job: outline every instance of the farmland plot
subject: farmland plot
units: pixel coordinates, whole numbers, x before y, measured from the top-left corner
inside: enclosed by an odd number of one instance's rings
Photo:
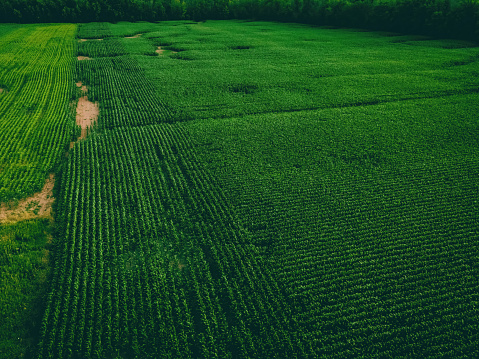
[[[141,39],[122,39],[124,45],[134,56],[161,92],[162,101],[169,105],[181,107],[187,118],[233,117],[248,114],[320,109],[335,107],[350,107],[413,99],[442,97],[458,93],[477,93],[478,82],[477,78],[479,49],[465,42],[444,42],[411,36],[381,36],[375,33],[320,29],[296,24],[286,25],[262,22],[208,22],[171,26],[167,23],[152,25],[149,32],[143,25]],[[154,57],[157,46],[177,52]],[[119,24],[112,27],[127,34],[125,25]]]
[[[449,98],[355,108],[314,111],[192,122],[187,127],[194,136],[200,159],[219,180],[236,211],[241,224],[260,253],[261,262],[269,263],[274,277],[294,312],[293,317],[309,335],[315,349],[328,357],[382,357],[385,349],[391,351],[395,358],[446,356],[465,359],[477,350],[477,338],[478,249],[478,149],[477,94]]]
[[[73,129],[74,123],[71,119],[70,100],[74,100],[73,89],[73,65],[75,25],[42,25],[28,26],[3,25],[0,29],[0,100],[0,182],[0,203],[25,197],[41,190],[49,173],[58,165],[68,145]]]
[[[478,243],[478,95],[478,49],[470,44],[285,24],[205,21],[201,22],[90,24],[79,26],[77,55],[92,59],[77,62],[76,80],[87,85],[90,97],[101,105],[98,123],[88,137],[74,145],[58,178],[57,216],[58,235],[55,239],[55,269],[41,328],[38,358],[246,358],[445,357],[468,358],[478,353]]]
[[[70,102],[75,100],[73,79],[74,43],[75,25],[25,25],[1,24],[0,30],[0,268],[0,358],[20,358],[32,353],[38,341],[37,329],[43,313],[43,295],[48,291],[49,255],[49,245],[51,241],[54,174],[64,155],[74,131],[74,121]]]
[[[98,97],[102,109],[111,105],[111,111],[100,115],[99,121],[108,121],[110,128],[100,124],[86,140],[79,142],[73,147],[59,182],[56,222],[62,233],[56,243],[56,265],[43,323],[39,357],[143,357],[271,357],[285,353],[291,356],[311,351],[301,343],[302,335],[291,321],[290,310],[270,276],[249,252],[255,249],[249,245],[215,182],[198,164],[186,133],[176,125],[162,124],[162,117],[157,117],[150,106],[151,117],[137,117],[139,121],[153,119],[161,124],[138,123],[136,118],[125,118],[119,105],[130,96],[125,83],[119,82],[115,99]],[[82,78],[89,84],[113,70],[103,66],[103,59],[91,59],[91,77]],[[128,71],[137,71],[130,75],[147,87],[152,85],[142,74],[134,59],[121,55],[121,59],[112,59],[129,65]],[[140,107],[151,99],[145,95],[135,102]],[[98,47],[109,43],[105,40]]]

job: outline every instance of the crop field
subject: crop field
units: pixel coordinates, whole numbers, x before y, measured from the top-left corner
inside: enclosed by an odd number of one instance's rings
[[[73,127],[69,120],[69,102],[65,101],[73,90],[72,85],[74,58],[74,45],[71,40],[75,33],[75,25],[28,26],[0,25],[0,141],[2,145],[0,149],[0,203],[23,197],[41,189],[47,176],[59,161],[69,143],[67,127]]]
[[[479,48],[472,43],[407,35],[269,22],[203,21],[93,23],[73,25],[0,25],[0,57],[9,60],[0,62],[0,136],[8,141],[1,147],[0,180],[5,201],[19,201],[39,191],[50,173],[55,172],[53,223],[30,222],[43,244],[46,225],[52,227],[51,266],[36,342],[29,355],[35,359],[59,358],[479,358],[479,96]],[[2,258],[2,277],[12,257],[14,243],[8,245]],[[16,230],[17,223],[0,230],[0,234]],[[24,238],[8,233],[9,244]]]

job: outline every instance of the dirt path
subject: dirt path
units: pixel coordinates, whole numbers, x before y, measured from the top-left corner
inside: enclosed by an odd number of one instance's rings
[[[88,90],[87,86],[81,82],[77,82],[76,85],[81,91],[83,96],[79,98],[78,102],[76,106],[76,124],[81,127],[81,134],[78,138],[77,141],[81,140],[87,137],[88,129],[95,124],[98,119],[99,113],[99,106],[98,102],[93,102],[89,101],[87,96]],[[74,147],[75,142],[70,142],[70,149]]]
[[[88,96],[84,96],[79,99],[77,107],[76,120],[77,125],[81,127],[81,136],[77,139],[80,140],[86,138],[88,129],[90,127],[97,121],[99,114],[99,107],[97,102],[94,103],[88,100]]]
[[[78,61],[89,60],[93,60],[89,57],[85,56],[79,56],[77,57]]]
[[[55,179],[54,174],[50,174],[49,178],[47,179],[41,192],[36,193],[30,197],[19,201],[17,205],[7,204],[1,204],[0,209],[0,223],[9,223],[21,221],[29,219],[52,218],[51,208],[54,201],[53,190]]]
[[[133,36],[128,37],[124,37],[130,39],[137,38],[138,38],[143,34],[139,33],[141,34],[137,34]]]

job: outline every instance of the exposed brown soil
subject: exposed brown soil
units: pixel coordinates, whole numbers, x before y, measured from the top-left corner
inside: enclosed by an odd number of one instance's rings
[[[76,112],[76,124],[81,127],[81,133],[77,140],[78,141],[83,139],[87,137],[88,133],[88,129],[97,121],[99,114],[99,107],[98,102],[94,103],[88,100],[88,95],[87,97],[88,90],[87,86],[81,82],[77,82],[76,85],[81,90],[82,94],[77,103],[74,100],[72,103],[72,107]],[[71,141],[69,147],[70,151],[74,146],[76,141]],[[69,154],[68,150],[65,154],[67,158]]]
[[[138,38],[143,34],[136,34],[136,35],[128,37],[124,37],[127,38],[131,39],[135,38]]]
[[[103,41],[103,39],[101,38],[97,39],[79,39],[78,42],[94,41]]]
[[[46,218],[52,218],[51,209],[54,201],[53,190],[55,179],[54,174],[50,174],[49,178],[46,181],[42,191],[35,194],[28,198],[19,201],[17,205],[7,204],[1,204],[0,209],[0,223],[8,223],[31,219]]]
[[[86,138],[88,129],[90,127],[97,121],[99,114],[99,106],[97,102],[93,103],[94,102],[89,101],[87,96],[84,96],[79,99],[77,106],[76,121],[77,125],[81,127],[81,136],[77,139],[80,140]]]
[[[76,58],[80,61],[85,60],[91,60],[91,58],[84,56],[79,56]]]
[[[0,88],[0,93],[1,93],[5,90],[3,88]]]
[[[84,86],[82,82],[78,82],[77,81],[76,86],[81,88],[82,93],[85,93],[85,95],[88,91],[87,87],[85,84]]]

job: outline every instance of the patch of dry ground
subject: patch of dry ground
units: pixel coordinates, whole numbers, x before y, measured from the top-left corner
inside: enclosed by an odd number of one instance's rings
[[[0,223],[8,223],[21,221],[31,219],[48,218],[52,218],[51,208],[54,201],[53,190],[55,179],[54,174],[50,174],[49,178],[46,181],[42,190],[28,198],[19,201],[18,204],[1,204],[0,209]]]
[[[98,102],[93,102],[89,101],[87,96],[88,90],[87,86],[81,82],[77,82],[76,86],[80,88],[83,95],[78,101],[76,108],[76,124],[81,127],[81,134],[76,141],[86,138],[88,133],[88,129],[98,120],[99,112],[99,107]],[[70,149],[74,147],[75,142],[70,142]]]
[[[99,115],[99,107],[97,102],[94,103],[88,100],[88,96],[84,96],[79,99],[77,107],[76,121],[77,125],[81,127],[81,136],[77,139],[80,140],[86,138],[88,128],[92,126],[97,120]]]
[[[85,84],[84,86],[82,82],[77,82],[76,85],[77,87],[81,88],[82,93],[87,93],[88,90],[86,85]]]
[[[78,42],[94,41],[103,41],[103,39],[101,38],[97,39],[79,39]]]
[[[141,34],[137,34],[133,36],[125,37],[126,38],[132,39],[133,38],[138,38],[143,34],[139,33]]]
[[[86,56],[79,56],[76,58],[80,61],[87,60],[91,60],[91,58]]]

